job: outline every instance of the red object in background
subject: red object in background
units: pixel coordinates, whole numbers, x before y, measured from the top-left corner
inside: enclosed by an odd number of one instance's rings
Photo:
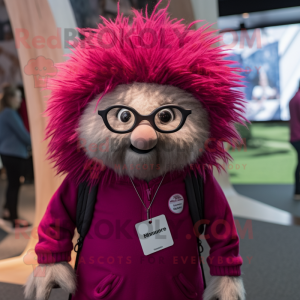
[[[26,103],[25,99],[23,97],[21,105],[18,111],[21,117],[25,127],[26,128],[28,132],[30,132],[29,125],[27,110]]]

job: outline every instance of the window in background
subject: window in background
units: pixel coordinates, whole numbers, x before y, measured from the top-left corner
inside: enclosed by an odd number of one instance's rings
[[[117,6],[118,0],[70,0],[71,4],[73,8],[75,17],[79,28],[95,28],[99,22],[101,22],[100,15],[108,19],[115,18],[117,15]],[[151,12],[157,2],[156,0],[124,0],[120,2],[120,10],[124,15],[129,17],[132,16],[131,7],[138,9],[144,9],[148,3],[148,12]]]

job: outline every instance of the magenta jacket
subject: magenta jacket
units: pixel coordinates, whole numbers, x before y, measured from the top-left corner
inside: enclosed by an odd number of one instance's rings
[[[300,141],[300,89],[291,100],[289,104],[290,116],[290,141],[293,142]]]
[[[174,245],[148,256],[144,256],[134,225],[146,219],[146,212],[128,177],[116,179],[108,185],[103,184],[99,186],[94,215],[89,233],[85,239],[81,253],[77,270],[78,284],[77,292],[72,299],[77,300],[93,299],[126,300],[137,300],[170,299],[174,300],[191,299],[201,300],[204,288],[198,254],[196,237],[194,233],[185,190],[184,172],[176,175],[168,173],[163,182],[151,207],[150,216],[165,215],[173,237]],[[242,259],[239,255],[239,241],[230,207],[220,187],[214,178],[211,171],[206,171],[206,176],[204,188],[206,229],[205,234],[207,241],[210,246],[210,254],[206,261],[210,268],[211,276],[239,276]],[[48,264],[63,261],[70,261],[70,254],[73,247],[72,240],[74,232],[76,216],[77,186],[67,177],[53,196],[38,229],[39,241],[35,249],[40,264]],[[161,176],[148,182],[136,179],[134,183],[145,204],[149,206],[148,194],[154,194],[161,180]],[[175,194],[180,194],[184,199],[184,206],[181,213],[174,213],[169,207],[169,199]]]

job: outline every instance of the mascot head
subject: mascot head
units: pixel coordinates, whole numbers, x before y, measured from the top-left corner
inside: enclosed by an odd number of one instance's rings
[[[237,88],[241,86],[241,76],[230,66],[233,62],[224,59],[227,55],[217,44],[220,38],[205,25],[196,30],[192,30],[194,23],[187,26],[180,21],[170,19],[166,8],[158,10],[159,1],[150,17],[135,10],[132,23],[119,13],[115,21],[104,19],[97,29],[83,29],[79,32],[86,38],[74,41],[73,50],[69,60],[58,65],[59,73],[50,82],[51,95],[49,99],[46,113],[49,118],[46,135],[49,140],[48,156],[54,163],[59,173],[68,173],[77,183],[84,180],[95,183],[111,174],[124,175],[146,180],[150,180],[167,172],[176,172],[190,169],[190,166],[202,173],[207,166],[220,167],[218,159],[228,160],[229,154],[224,150],[223,142],[233,144],[240,139],[233,124],[244,122],[243,111],[243,95]]]

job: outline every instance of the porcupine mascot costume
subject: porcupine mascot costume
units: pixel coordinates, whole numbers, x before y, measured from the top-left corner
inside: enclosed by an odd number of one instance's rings
[[[223,147],[223,141],[233,143],[240,139],[234,127],[234,123],[243,123],[243,95],[236,88],[241,85],[241,78],[224,58],[226,54],[216,44],[219,38],[207,31],[208,25],[195,30],[179,21],[170,19],[166,8],[158,11],[157,5],[150,17],[135,10],[132,24],[119,13],[115,21],[104,20],[95,30],[80,30],[86,39],[73,44],[75,48],[69,60],[61,64],[57,75],[50,83],[51,95],[48,101],[47,113],[49,120],[46,135],[49,140],[49,159],[54,162],[59,174],[68,174],[53,196],[38,229],[39,241],[35,249],[39,264],[45,266],[46,272],[44,277],[30,275],[24,292],[27,298],[47,299],[53,287],[58,285],[72,294],[72,300],[99,299],[115,300],[194,299],[244,300],[245,294],[240,269],[242,262],[239,252],[239,240],[230,208],[222,190],[212,175],[211,166],[221,167],[216,160],[221,158],[226,162],[230,157]],[[204,210],[206,223],[205,236],[211,249],[207,260],[212,278],[205,290],[199,260],[197,239],[194,232],[185,185],[185,178],[192,171],[200,175],[204,183]],[[78,188],[81,182],[88,182],[92,186],[97,186],[96,201],[88,234],[84,240],[76,272],[69,264],[76,219]],[[152,223],[154,229],[150,232],[146,223]]]

